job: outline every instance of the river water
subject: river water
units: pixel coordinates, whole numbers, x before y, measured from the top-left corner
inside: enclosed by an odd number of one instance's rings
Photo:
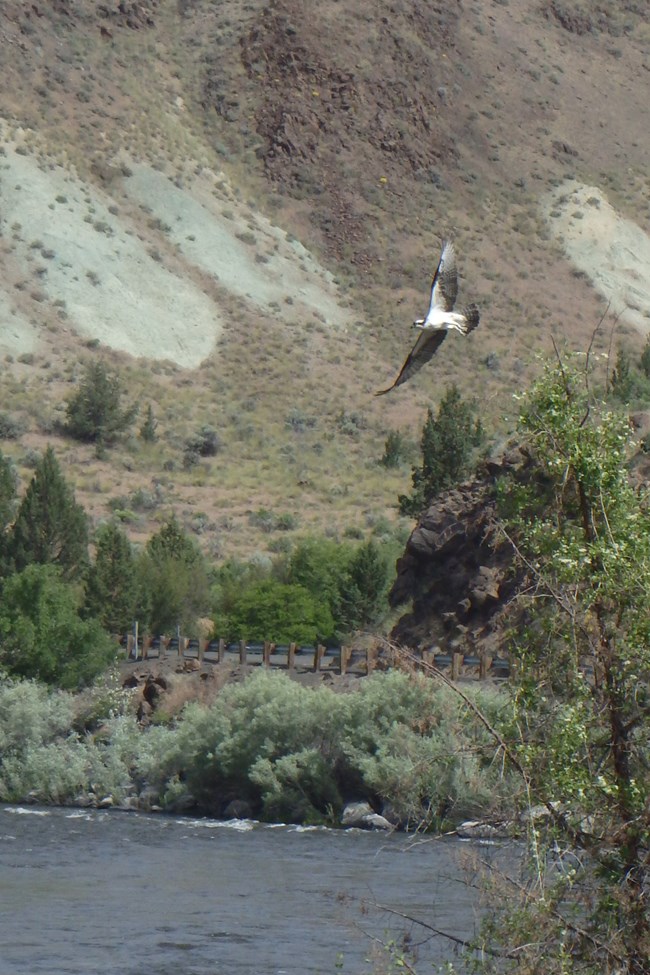
[[[380,904],[417,918],[462,938],[473,935],[476,916],[458,855],[470,846],[453,839],[435,840],[349,830],[341,831],[128,813],[0,805],[0,975],[143,975],[333,975],[337,972],[361,975],[372,971],[377,941],[406,936],[419,941],[424,933],[376,906]],[[421,971],[432,972],[431,964],[455,957],[453,944],[435,938],[418,948]]]

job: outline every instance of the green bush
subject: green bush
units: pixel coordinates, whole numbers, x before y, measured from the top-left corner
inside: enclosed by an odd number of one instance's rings
[[[72,689],[89,684],[115,658],[116,646],[96,619],[82,620],[79,615],[79,596],[77,590],[63,581],[57,567],[49,565],[32,565],[5,580],[0,611],[0,661],[10,675],[35,679],[66,689]]]
[[[306,589],[300,585],[284,584],[273,579],[269,579],[252,585],[243,591],[231,607],[228,623],[228,638],[259,640],[271,640],[276,643],[289,643],[293,642],[311,645],[331,637],[334,631],[334,622],[327,606],[318,600]]]
[[[222,442],[220,437],[216,430],[208,425],[204,425],[199,429],[195,435],[186,441],[184,449],[185,453],[195,454],[201,457],[215,457],[222,447]]]

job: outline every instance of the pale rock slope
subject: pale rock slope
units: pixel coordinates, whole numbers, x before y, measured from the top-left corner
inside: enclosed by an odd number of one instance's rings
[[[634,222],[621,216],[608,201],[599,188],[568,180],[558,186],[544,201],[545,212],[552,232],[575,267],[587,276],[598,291],[610,304],[610,313],[635,327],[644,335],[650,334],[650,237]]]
[[[233,297],[246,303],[237,320],[261,313],[278,316],[289,325],[313,321],[346,328],[352,317],[329,272],[297,241],[241,202],[222,175],[203,170],[189,185],[179,185],[158,169],[129,160],[105,190],[78,179],[74,172],[31,154],[20,143],[6,145],[0,161],[0,230],[5,263],[0,290],[0,348],[13,355],[33,351],[39,343],[39,327],[49,312],[77,335],[139,358],[170,360],[184,368],[196,368],[215,350],[215,342],[232,312]]]

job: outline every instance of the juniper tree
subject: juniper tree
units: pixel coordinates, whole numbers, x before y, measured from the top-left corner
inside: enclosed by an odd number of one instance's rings
[[[131,544],[123,530],[117,525],[110,523],[99,529],[96,541],[96,553],[87,575],[84,610],[86,616],[97,618],[109,633],[124,633],[129,629],[135,617],[139,596],[136,562]]]
[[[148,404],[144,420],[139,431],[139,436],[142,441],[146,443],[152,443],[156,442],[157,438],[156,430],[157,426],[157,422],[155,418],[151,404]]]
[[[386,598],[389,574],[387,561],[376,542],[371,540],[359,546],[349,563],[343,595],[343,619],[348,629],[358,629],[376,624],[386,612],[388,607]]]
[[[406,452],[406,447],[404,438],[400,431],[390,431],[387,436],[384,447],[384,453],[379,462],[385,467],[390,469],[398,467],[403,459]]]
[[[444,490],[454,486],[468,473],[472,459],[483,438],[483,433],[480,421],[475,418],[475,405],[463,399],[455,383],[447,389],[441,401],[436,416],[429,407],[420,442],[422,464],[412,468],[413,493],[409,496],[401,495],[398,500],[400,513],[406,515],[418,515]]]
[[[35,469],[34,475],[20,504],[15,521],[7,539],[8,557],[14,571],[20,571],[32,563],[55,564],[60,568],[63,578],[68,580],[81,578],[86,568],[88,553],[88,526],[85,511],[75,500],[73,492],[64,477],[52,448],[48,447]]]
[[[74,438],[86,442],[97,444],[99,450],[112,443],[131,425],[137,413],[137,406],[122,409],[123,387],[118,375],[109,372],[101,361],[87,363],[80,386],[67,402],[65,430]]]
[[[174,629],[177,625],[193,627],[197,618],[207,613],[209,606],[209,580],[204,558],[195,542],[185,531],[173,514],[156,534],[151,537],[139,562],[139,571],[142,583],[141,610],[142,622],[147,624],[153,632],[160,633]]]

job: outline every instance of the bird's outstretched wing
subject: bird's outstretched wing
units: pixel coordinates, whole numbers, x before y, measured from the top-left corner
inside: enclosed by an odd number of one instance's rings
[[[451,240],[444,242],[438,266],[432,280],[429,314],[435,308],[449,312],[453,310],[458,292],[458,278],[454,248]]]
[[[446,337],[448,332],[444,329],[427,329],[421,331],[411,351],[405,361],[395,381],[385,389],[377,391],[374,395],[383,395],[405,382],[427,362],[431,359]]]

